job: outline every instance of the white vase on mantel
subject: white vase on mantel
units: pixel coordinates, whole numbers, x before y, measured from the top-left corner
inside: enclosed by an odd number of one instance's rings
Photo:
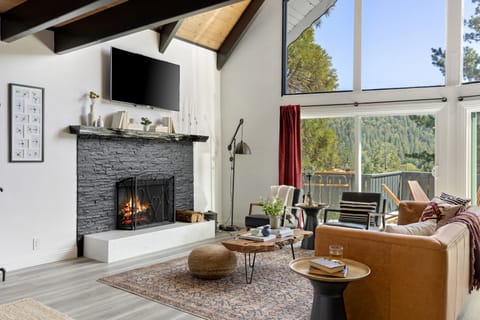
[[[88,113],[87,120],[87,125],[90,126],[95,126],[96,118],[94,104],[94,102],[92,102],[90,106],[90,112]]]

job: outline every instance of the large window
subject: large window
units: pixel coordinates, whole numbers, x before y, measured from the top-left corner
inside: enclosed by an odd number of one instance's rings
[[[445,81],[441,68],[432,63],[432,49],[440,48],[445,46],[445,1],[431,0],[410,0],[396,1],[374,0],[362,0],[362,59],[361,63],[362,75],[362,89],[395,88],[444,85]]]
[[[469,82],[480,81],[480,2],[474,0],[466,0],[464,3],[464,26],[463,69],[463,82]],[[444,52],[440,52],[437,54],[441,55]]]
[[[401,116],[375,116],[303,119],[301,128],[302,140],[302,163],[304,167],[311,167],[315,168],[313,195],[315,201],[326,202],[334,205],[341,196],[341,191],[355,191],[384,192],[381,185],[386,184],[400,199],[406,199],[410,197],[407,184],[408,180],[418,180],[426,192],[433,196],[434,180],[431,173],[434,166],[435,144],[435,117],[431,115],[403,115]],[[356,164],[357,155],[360,155],[360,162]],[[389,201],[389,207],[394,208],[393,202]]]
[[[445,85],[444,67],[446,16],[445,1],[431,0],[416,1],[354,0],[289,0],[284,7],[286,11],[285,32],[284,94],[289,94],[376,89],[432,86]],[[361,32],[355,32],[356,25]]]
[[[300,93],[323,92],[342,90],[353,90],[353,37],[354,27],[353,22],[354,0],[332,1],[309,1],[289,0],[287,10],[288,20],[286,33],[287,51],[287,68],[286,73],[287,93]]]

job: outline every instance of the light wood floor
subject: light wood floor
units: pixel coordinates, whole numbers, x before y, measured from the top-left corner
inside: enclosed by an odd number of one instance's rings
[[[121,319],[130,320],[151,320],[155,319],[170,320],[194,320],[201,319],[191,315],[163,305],[111,287],[95,281],[102,277],[148,265],[188,255],[193,247],[204,243],[221,241],[233,236],[227,232],[219,232],[215,239],[153,254],[110,264],[101,263],[85,258],[80,258],[72,260],[52,263],[16,271],[7,272],[7,282],[0,282],[0,304],[28,297],[33,298],[77,320],[117,320]],[[465,307],[459,320],[475,320],[480,319],[480,292],[473,292],[467,299]]]
[[[77,320],[117,320],[121,319],[130,320],[172,319],[185,320],[202,319],[163,305],[111,287],[95,281],[102,277],[148,265],[188,255],[193,247],[204,243],[220,241],[232,237],[228,232],[219,232],[215,239],[164,251],[154,254],[126,260],[119,262],[107,264],[84,258],[52,263],[11,272],[7,271],[6,282],[0,282],[0,304],[28,297],[33,298]]]

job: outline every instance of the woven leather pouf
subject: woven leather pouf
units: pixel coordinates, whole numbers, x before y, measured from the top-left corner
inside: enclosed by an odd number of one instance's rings
[[[235,253],[227,249],[223,245],[213,244],[206,244],[193,249],[188,257],[188,265],[190,272],[198,278],[207,279],[217,279],[222,278],[230,274],[236,269],[237,262]]]

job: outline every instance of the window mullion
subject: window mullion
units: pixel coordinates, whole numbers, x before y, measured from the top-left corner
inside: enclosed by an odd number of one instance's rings
[[[354,47],[353,52],[354,50],[353,59],[353,92],[361,92],[361,70],[362,52],[361,48],[362,32],[362,0],[355,0],[354,13]]]
[[[455,86],[462,83],[463,69],[463,5],[463,1],[447,1],[446,30],[445,80],[446,86]]]

